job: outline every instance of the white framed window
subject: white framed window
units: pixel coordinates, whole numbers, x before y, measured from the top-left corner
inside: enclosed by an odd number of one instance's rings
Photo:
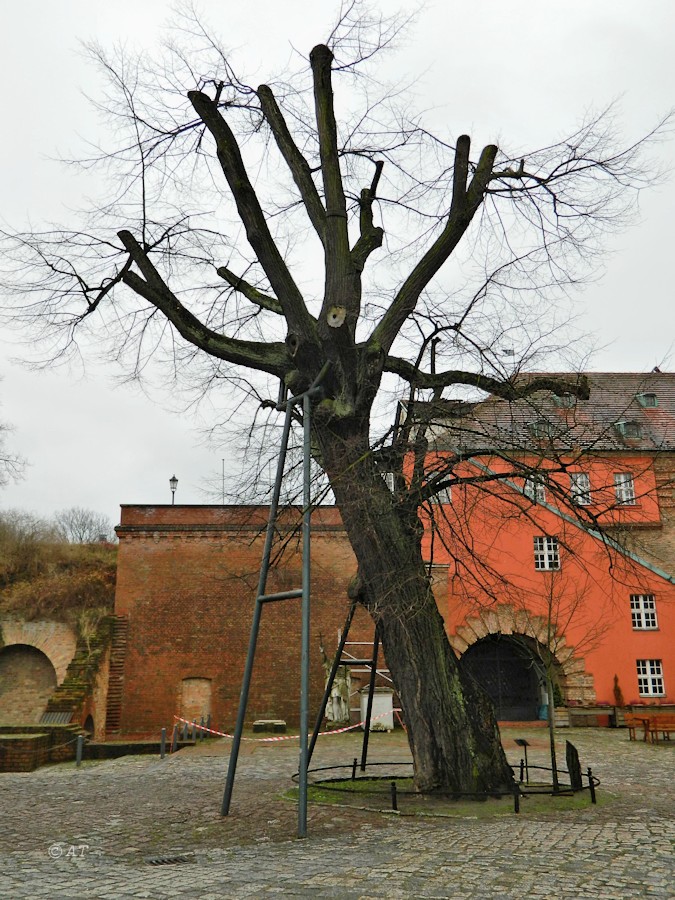
[[[531,476],[526,478],[524,484],[524,494],[532,501],[538,503],[544,503],[546,499],[545,480],[540,476]]]
[[[650,630],[657,629],[658,625],[655,604],[655,598],[653,594],[631,594],[630,600],[632,627],[637,630]]]
[[[636,395],[636,398],[642,407],[650,408],[654,408],[658,406],[658,399],[656,394],[651,392],[641,393]]]
[[[621,505],[635,505],[635,492],[633,476],[629,473],[614,473],[614,485],[616,500]]]
[[[642,437],[642,429],[640,423],[635,421],[628,421],[622,420],[615,423],[615,427],[617,431],[622,437],[634,439]]]
[[[544,571],[560,569],[560,559],[558,539],[556,537],[540,536],[534,536],[534,554],[535,570]]]
[[[639,695],[647,697],[658,696],[664,696],[665,694],[662,661],[659,659],[637,659],[636,664],[637,670]]]
[[[393,493],[395,490],[395,474],[392,472],[387,472],[382,474],[382,477],[390,491]]]
[[[443,488],[435,494],[430,497],[430,502],[434,504],[450,504],[452,501],[452,488],[449,486]]]
[[[583,472],[570,473],[571,496],[572,502],[576,505],[583,506],[591,504],[591,499],[590,478],[588,474]]]
[[[527,427],[532,437],[541,440],[555,437],[556,431],[555,425],[551,422],[545,419],[540,419],[529,423]]]
[[[553,401],[555,405],[561,408],[573,408],[576,404],[576,396],[569,392],[564,392],[559,394],[553,394]]]

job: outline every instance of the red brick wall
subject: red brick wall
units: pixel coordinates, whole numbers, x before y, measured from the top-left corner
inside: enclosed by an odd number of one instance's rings
[[[164,726],[170,726],[179,706],[183,678],[210,678],[212,722],[222,730],[232,731],[236,715],[264,540],[265,509],[248,507],[124,506],[122,510],[115,614],[127,616],[129,625],[124,672],[121,729],[125,735],[156,734]],[[335,650],[338,628],[342,626],[348,609],[347,586],[357,567],[335,508],[321,508],[314,513],[312,544],[312,621],[310,645],[311,684],[310,713],[315,716],[323,689],[324,673],[318,646],[321,633],[329,656]],[[300,600],[269,603],[264,608],[246,722],[263,717],[283,718],[292,726],[298,722],[300,651]],[[296,537],[291,537],[279,563],[270,571],[267,593],[301,587],[301,558]],[[372,640],[372,622],[359,610],[352,629],[352,640]],[[290,512],[279,526],[287,539],[299,516]]]

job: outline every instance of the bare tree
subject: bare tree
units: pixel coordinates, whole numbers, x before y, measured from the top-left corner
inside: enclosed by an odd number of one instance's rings
[[[335,497],[359,567],[350,589],[379,625],[388,666],[405,709],[418,789],[469,792],[503,789],[513,783],[490,702],[458,666],[433,597],[421,549],[420,509],[445,483],[425,469],[426,427],[393,423],[390,401],[440,398],[447,387],[468,388],[515,400],[548,389],[587,395],[587,385],[574,379],[566,388],[549,378],[520,381],[513,377],[515,363],[528,364],[551,339],[557,298],[591,269],[604,232],[624,222],[645,179],[640,157],[642,142],[618,150],[607,115],[588,120],[563,142],[513,156],[491,143],[474,152],[469,136],[436,137],[396,99],[397,90],[378,95],[372,59],[395,38],[397,23],[363,16],[357,4],[347,4],[328,40],[299,61],[298,71],[255,87],[245,84],[209,30],[193,19],[185,28],[194,52],[173,43],[161,64],[121,52],[114,58],[92,48],[111,85],[99,106],[113,118],[116,146],[86,163],[105,165],[112,193],[78,228],[7,235],[7,285],[18,299],[10,315],[52,338],[61,331],[61,355],[77,351],[76,339],[87,335],[129,366],[136,377],[155,361],[166,362],[177,379],[191,378],[200,393],[226,380],[268,409],[281,381],[284,391],[302,392],[329,364],[313,419],[315,458]],[[505,340],[514,348],[508,369],[500,352]],[[411,480],[402,475],[410,458],[416,460]]]
[[[21,456],[13,453],[8,449],[6,441],[8,435],[12,430],[9,425],[0,423],[0,487],[4,486],[11,480],[16,480],[21,478],[24,470],[25,463]]]
[[[107,542],[112,540],[113,530],[109,519],[103,515],[82,507],[72,507],[58,512],[54,515],[54,522],[58,534],[69,543],[91,543],[103,541]]]

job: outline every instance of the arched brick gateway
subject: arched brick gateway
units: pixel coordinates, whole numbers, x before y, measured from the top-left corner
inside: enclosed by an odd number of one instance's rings
[[[56,672],[48,657],[41,651],[34,647],[24,644],[13,644],[0,650],[0,724],[33,724],[39,721],[50,697],[56,688]]]
[[[475,615],[467,617],[450,637],[451,644],[460,657],[471,647],[489,637],[506,636],[519,640],[520,646],[527,647],[527,641],[535,641],[540,649],[547,646],[547,620],[524,610],[518,610],[507,604],[500,604],[492,608],[478,611]],[[564,701],[571,704],[590,705],[595,704],[596,698],[593,675],[585,671],[585,658],[576,654],[574,648],[567,645],[565,638],[554,631],[550,644],[553,660],[557,670]],[[537,655],[533,646],[533,658]]]
[[[0,724],[30,724],[38,721],[50,697],[65,677],[67,669],[75,653],[77,639],[74,630],[64,623],[52,621],[25,621],[18,619],[4,619],[1,624],[0,665]]]

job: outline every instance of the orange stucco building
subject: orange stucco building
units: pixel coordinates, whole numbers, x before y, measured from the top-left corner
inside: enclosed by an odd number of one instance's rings
[[[655,372],[648,374],[590,374],[590,399],[539,392],[512,403],[494,398],[475,404],[440,404],[433,416],[434,447],[428,462],[429,476],[448,484],[426,520],[426,553],[437,571],[445,566],[448,587],[441,607],[453,647],[494,698],[501,719],[533,718],[548,702],[544,674],[547,664],[553,673],[555,702],[571,708],[675,703],[675,375]]]

